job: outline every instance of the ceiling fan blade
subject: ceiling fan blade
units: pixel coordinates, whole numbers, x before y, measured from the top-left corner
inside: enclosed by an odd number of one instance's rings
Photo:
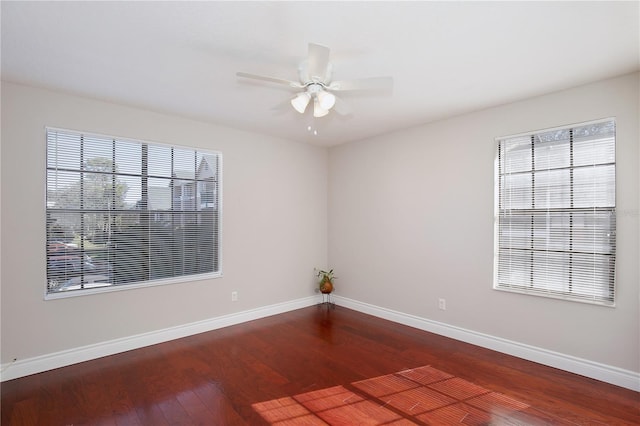
[[[335,91],[373,90],[376,91],[387,90],[391,90],[393,86],[393,81],[392,77],[374,77],[370,78],[358,79],[353,80],[335,81],[329,85],[329,89]]]
[[[327,71],[329,63],[329,56],[330,50],[328,47],[312,43],[309,43],[308,62],[308,74],[310,79],[315,81],[316,80],[323,82],[325,81],[327,75]]]
[[[352,114],[352,110],[348,103],[342,100],[338,97],[336,97],[336,101],[335,104],[332,109],[334,111],[338,114],[342,116],[349,116]]]
[[[273,111],[274,115],[279,115],[288,114],[292,112],[292,106],[289,99],[286,100],[278,103],[269,109]]]
[[[304,87],[304,86],[297,82],[292,81],[278,78],[259,75],[242,72],[236,72],[237,76],[245,78],[253,79],[275,83],[289,86],[290,87],[298,89]]]

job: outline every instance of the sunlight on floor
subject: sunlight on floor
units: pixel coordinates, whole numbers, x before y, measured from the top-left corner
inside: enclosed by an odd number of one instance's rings
[[[424,366],[357,382],[342,386],[338,386],[254,404],[253,408],[269,423],[275,425],[404,425],[420,423],[447,425],[451,424],[476,425],[496,424],[505,425],[528,424],[547,424],[553,418],[536,411],[528,405],[501,394],[428,366]]]

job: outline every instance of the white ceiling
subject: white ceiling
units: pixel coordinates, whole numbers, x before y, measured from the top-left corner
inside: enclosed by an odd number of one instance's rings
[[[587,83],[640,69],[639,2],[186,2],[1,2],[1,59],[3,80],[45,87],[309,143],[330,146]],[[333,114],[314,120],[309,111],[301,116],[287,104],[294,92],[283,86],[243,80],[235,76],[240,71],[296,80],[298,64],[306,57],[308,42],[329,46],[336,80],[378,76],[393,76],[394,91],[384,94],[340,94],[354,112],[348,118]],[[308,131],[310,125],[318,134]]]

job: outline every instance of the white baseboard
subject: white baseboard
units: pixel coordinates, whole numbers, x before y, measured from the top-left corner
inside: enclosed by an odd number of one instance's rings
[[[415,316],[342,297],[335,295],[334,299],[337,304],[361,312],[426,331],[472,344],[577,374],[640,392],[640,373],[635,372],[567,355],[532,346],[461,328]]]
[[[333,298],[337,305],[430,332],[567,371],[640,392],[640,374],[626,370],[488,335],[419,317],[334,295]],[[305,298],[281,303],[170,328],[86,346],[3,364],[0,368],[0,382],[33,374],[135,349],[266,317],[313,305],[319,302],[316,295]]]
[[[0,371],[0,381],[5,381],[106,356],[115,354],[209,331],[310,306],[318,303],[317,295],[305,298],[276,304],[179,326],[81,347],[45,355],[3,364]]]

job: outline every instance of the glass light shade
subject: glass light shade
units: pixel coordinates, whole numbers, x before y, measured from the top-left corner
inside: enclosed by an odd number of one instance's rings
[[[326,110],[330,110],[335,104],[336,100],[336,98],[333,94],[323,90],[318,92],[317,96],[319,103],[322,108]]]
[[[316,99],[318,98],[314,99],[314,111],[313,115],[317,118],[325,116],[328,114],[329,110],[327,109],[322,108],[318,99]]]
[[[301,92],[303,93],[299,93],[296,97],[291,100],[291,104],[294,108],[297,111],[302,114],[305,111],[308,104],[310,100],[310,95],[306,92]]]

